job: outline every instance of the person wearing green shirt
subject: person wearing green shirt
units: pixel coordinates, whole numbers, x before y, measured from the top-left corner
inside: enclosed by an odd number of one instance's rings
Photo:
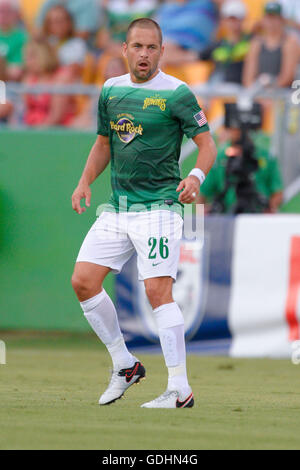
[[[7,79],[9,80],[16,81],[20,79],[22,74],[23,56],[23,48],[27,40],[27,34],[22,28],[18,27],[18,12],[15,6],[7,0],[0,0],[0,55],[5,61],[7,65]]]
[[[239,142],[241,135],[240,129],[230,129],[229,132],[231,139],[219,148],[217,158],[215,164],[200,189],[200,202],[206,203],[206,211],[210,213],[213,204],[217,199],[219,203],[220,211],[224,213],[236,213],[235,211],[237,204],[236,184],[238,177],[237,175],[229,174],[227,170],[229,158],[242,158],[242,149]],[[257,168],[252,174],[254,190],[260,198],[266,201],[266,205],[257,206],[256,212],[267,212],[276,213],[282,201],[282,181],[278,162],[262,145],[254,136],[254,153],[253,157],[257,160]],[[245,212],[253,212],[250,208],[250,200],[249,203],[249,211],[245,207]]]

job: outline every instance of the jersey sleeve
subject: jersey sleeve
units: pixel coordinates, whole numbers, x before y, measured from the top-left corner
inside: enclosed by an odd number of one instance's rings
[[[103,87],[99,98],[98,107],[98,113],[97,134],[99,135],[108,136],[109,134],[109,122],[107,112],[106,101],[105,97],[106,93],[105,92],[105,88]]]
[[[192,92],[187,85],[183,84],[178,87],[174,92],[171,103],[171,111],[173,117],[179,120],[182,130],[188,138],[193,138],[198,134],[204,132],[209,131],[209,128],[206,117],[204,113],[198,103],[195,96]]]

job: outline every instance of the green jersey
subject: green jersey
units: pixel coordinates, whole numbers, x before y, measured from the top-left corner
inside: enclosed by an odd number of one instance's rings
[[[133,83],[129,74],[107,80],[104,85],[99,99],[98,118],[98,135],[109,136],[111,155],[111,176],[112,194],[110,202],[118,212],[119,205],[119,196],[127,196],[127,209],[134,205],[142,204],[144,208],[149,209],[153,204],[166,205],[172,210],[178,209],[178,195],[176,189],[180,181],[179,160],[183,135],[191,138],[202,132],[209,130],[205,116],[190,88],[183,82],[160,71],[153,79],[143,83]]]
[[[9,65],[19,65],[23,63],[23,48],[27,41],[27,33],[21,29],[16,29],[6,33],[0,30],[0,56],[3,56]]]

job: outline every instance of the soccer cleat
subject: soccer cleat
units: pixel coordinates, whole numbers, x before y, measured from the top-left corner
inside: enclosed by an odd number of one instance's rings
[[[185,398],[181,397],[178,391],[167,390],[157,398],[149,402],[143,404],[141,407],[148,408],[189,408],[193,407],[194,403],[193,393],[192,392]]]
[[[131,385],[139,383],[140,380],[145,377],[145,369],[140,361],[136,361],[133,367],[126,369],[122,369],[118,371],[113,371],[110,382],[108,387],[102,395],[99,400],[99,405],[106,405],[110,404],[114,402],[122,397],[124,393]]]

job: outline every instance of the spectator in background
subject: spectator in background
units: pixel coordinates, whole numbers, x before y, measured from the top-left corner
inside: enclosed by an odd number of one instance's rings
[[[61,5],[65,7],[70,13],[74,19],[75,25],[76,35],[86,40],[90,39],[91,35],[95,34],[99,29],[101,25],[101,15],[100,0],[45,0],[41,8],[37,18],[37,25],[39,29],[41,29],[48,10],[54,6]]]
[[[197,54],[207,47],[214,38],[218,24],[218,9],[215,3],[211,0],[172,0],[164,3],[158,11],[155,19],[160,24],[163,34],[165,46],[165,50],[162,62],[163,65],[179,65],[188,62],[194,61]]]
[[[246,58],[243,76],[243,82],[246,87],[250,86],[257,80],[264,76],[264,83],[269,83],[279,87],[286,87],[290,86],[294,79],[299,58],[299,47],[297,39],[294,35],[286,32],[284,19],[282,15],[282,6],[277,2],[268,2],[265,6],[265,12],[262,23],[262,34],[254,37],[251,43],[250,50]]]
[[[104,76],[105,80],[107,80],[111,78],[123,75],[129,72],[128,71],[125,61],[120,57],[112,57],[106,66]]]
[[[22,50],[27,40],[27,34],[23,29],[19,27],[19,15],[16,2],[6,0],[0,0],[0,56],[5,59],[7,66],[7,80],[16,81],[21,79],[23,68]]]
[[[279,0],[279,2],[282,8],[282,14],[286,21],[286,26],[292,31],[294,31],[298,33],[298,39],[300,35],[300,5],[299,0]]]
[[[131,21],[140,17],[152,17],[157,8],[159,3],[158,0],[104,0],[103,5],[107,18],[107,26],[110,32],[112,40],[121,43],[125,41],[128,27]]]
[[[4,102],[6,103],[1,102],[1,95],[0,97],[0,126],[7,123],[12,113],[13,109],[13,108],[12,104],[8,101]],[[6,80],[6,65],[4,59],[0,57],[0,81],[5,82]]]
[[[238,171],[228,172],[227,168],[229,160],[242,158],[241,133],[240,129],[229,129],[229,139],[223,146],[219,148],[217,158],[215,164],[200,189],[200,196],[197,202],[207,204],[206,211],[210,213],[211,207],[215,211],[214,202],[218,200],[218,212],[223,213],[241,213],[236,211],[241,203],[237,199],[236,189],[238,180],[242,177]],[[253,212],[276,213],[283,200],[282,185],[281,176],[277,160],[271,156],[267,150],[263,147],[259,141],[254,138],[254,157],[258,163],[257,168],[253,174],[254,189],[259,198],[251,192],[248,196],[246,200],[248,207],[244,207],[241,212]],[[259,202],[260,198],[265,204]],[[230,166],[236,168],[236,165]]]
[[[59,67],[58,59],[55,51],[47,41],[38,40],[40,41],[32,41],[28,43],[25,49],[25,64],[26,72],[25,83],[32,85],[67,85],[73,82],[73,75],[68,67]],[[25,96],[25,108],[24,123],[29,126],[36,126],[43,127],[65,125],[70,125],[76,112],[76,108],[72,96],[59,94],[42,93],[38,94]]]
[[[159,0],[102,0],[103,11],[106,18],[106,24],[104,29],[100,31],[98,38],[98,49],[104,50],[108,54],[115,56],[122,56],[122,44],[126,39],[126,35],[129,24],[135,19],[143,17],[152,17],[156,10],[159,4]]]
[[[243,3],[238,0],[229,0],[224,3],[221,8],[222,27],[225,37],[219,41],[213,43],[202,51],[199,55],[199,60],[208,60],[213,61],[215,65],[215,69],[210,79],[213,83],[219,82],[234,83],[241,84],[242,80],[242,74],[245,57],[249,50],[250,44],[250,36],[243,32],[243,22],[246,16],[247,11]]]
[[[66,8],[58,5],[51,8],[47,12],[44,20],[43,29],[44,36],[49,39],[49,41],[57,50],[60,65],[72,67],[75,76],[81,77],[80,76],[87,51],[87,47],[85,41],[79,37],[75,37],[75,29],[72,16]]]

